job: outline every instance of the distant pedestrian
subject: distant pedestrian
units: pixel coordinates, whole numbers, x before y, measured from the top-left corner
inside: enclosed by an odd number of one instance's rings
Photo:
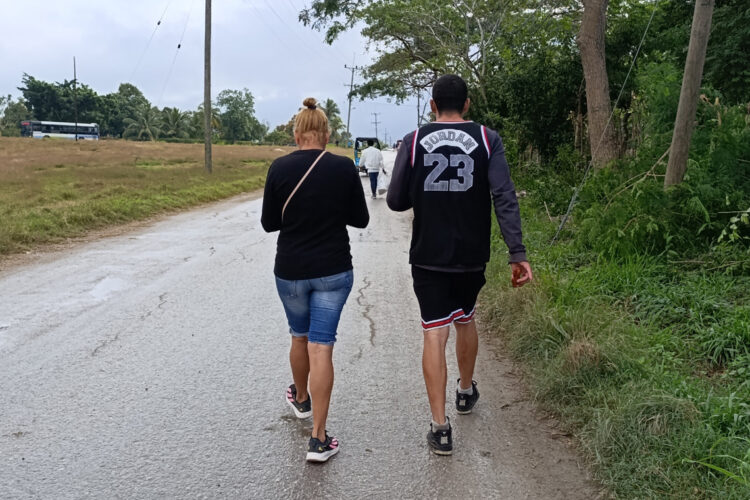
[[[313,417],[313,428],[306,455],[307,461],[324,462],[339,451],[339,440],[327,434],[326,424],[334,378],[332,355],[341,313],[353,285],[352,261],[347,225],[363,229],[370,222],[361,182],[351,159],[325,152],[330,134],[327,117],[312,97],[304,100],[304,107],[295,117],[294,137],[299,149],[274,161],[270,167],[265,186],[261,223],[267,232],[279,231],[274,271],[278,293],[284,308],[292,337],[289,358],[294,382],[287,390],[285,398],[298,418]]]
[[[374,146],[374,140],[368,140],[368,147],[362,151],[360,159],[360,166],[365,167],[369,176],[373,200],[377,197],[377,192],[378,176],[381,170],[386,173],[382,154],[380,150]]]
[[[405,136],[398,152],[387,197],[388,206],[397,212],[413,208],[414,216],[409,262],[412,266],[413,286],[420,308],[424,340],[422,366],[433,420],[426,438],[434,454],[452,455],[452,427],[445,413],[447,374],[445,351],[451,324],[456,327],[456,352],[460,376],[456,389],[456,413],[469,414],[480,396],[473,377],[478,348],[478,338],[474,317],[477,297],[485,282],[484,271],[490,255],[491,209],[493,205],[505,242],[509,249],[513,283],[518,287],[532,280],[532,272],[522,243],[521,222],[519,208],[500,136],[482,125],[462,119],[470,105],[466,83],[457,75],[444,75],[435,82],[430,104],[437,120]]]

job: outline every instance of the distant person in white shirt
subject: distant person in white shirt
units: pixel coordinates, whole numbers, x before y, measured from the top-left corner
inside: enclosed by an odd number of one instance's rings
[[[366,168],[370,178],[371,190],[373,199],[377,198],[377,184],[379,172],[382,170],[387,174],[384,167],[383,157],[381,151],[374,146],[374,141],[370,140],[368,142],[368,147],[362,151],[360,159],[360,165]]]

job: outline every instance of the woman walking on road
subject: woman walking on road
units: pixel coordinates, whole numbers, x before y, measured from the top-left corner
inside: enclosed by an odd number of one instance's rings
[[[330,134],[327,117],[317,106],[315,99],[307,98],[295,119],[294,137],[299,150],[273,161],[266,179],[261,221],[266,232],[280,231],[274,271],[278,293],[284,308],[292,337],[289,357],[294,383],[287,388],[286,399],[299,419],[313,416],[313,429],[306,456],[308,461],[325,462],[340,450],[337,439],[327,434],[326,423],[334,377],[332,356],[340,315],[353,285],[353,271],[347,225],[363,229],[369,223],[369,216],[359,175],[351,159],[325,152]]]

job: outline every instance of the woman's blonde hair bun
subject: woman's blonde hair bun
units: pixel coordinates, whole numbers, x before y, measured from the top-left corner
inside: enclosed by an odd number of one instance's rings
[[[321,108],[317,107],[317,102],[315,98],[309,97],[303,101],[303,107],[297,114],[295,118],[295,124],[294,129],[295,133],[303,135],[308,134],[315,136],[317,141],[325,145],[329,132],[328,120],[326,115]]]

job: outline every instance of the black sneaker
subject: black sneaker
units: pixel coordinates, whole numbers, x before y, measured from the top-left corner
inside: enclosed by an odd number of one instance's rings
[[[311,401],[308,395],[308,399],[301,403],[296,401],[297,392],[295,384],[291,384],[287,389],[286,398],[287,402],[292,408],[297,417],[301,419],[310,417],[312,414]]]
[[[452,455],[452,430],[449,419],[446,420],[449,426],[447,430],[441,430],[433,431],[432,424],[430,424],[430,430],[427,434],[427,441],[432,452],[438,455]]]
[[[457,413],[462,414],[470,414],[479,397],[479,394],[476,381],[472,380],[472,384],[473,392],[471,395],[459,393],[456,389],[456,407]],[[460,379],[457,379],[457,385],[460,381]]]
[[[305,459],[310,462],[326,462],[329,458],[338,453],[339,449],[339,443],[335,437],[328,436],[326,431],[326,438],[324,442],[314,437],[309,438],[308,451]]]

